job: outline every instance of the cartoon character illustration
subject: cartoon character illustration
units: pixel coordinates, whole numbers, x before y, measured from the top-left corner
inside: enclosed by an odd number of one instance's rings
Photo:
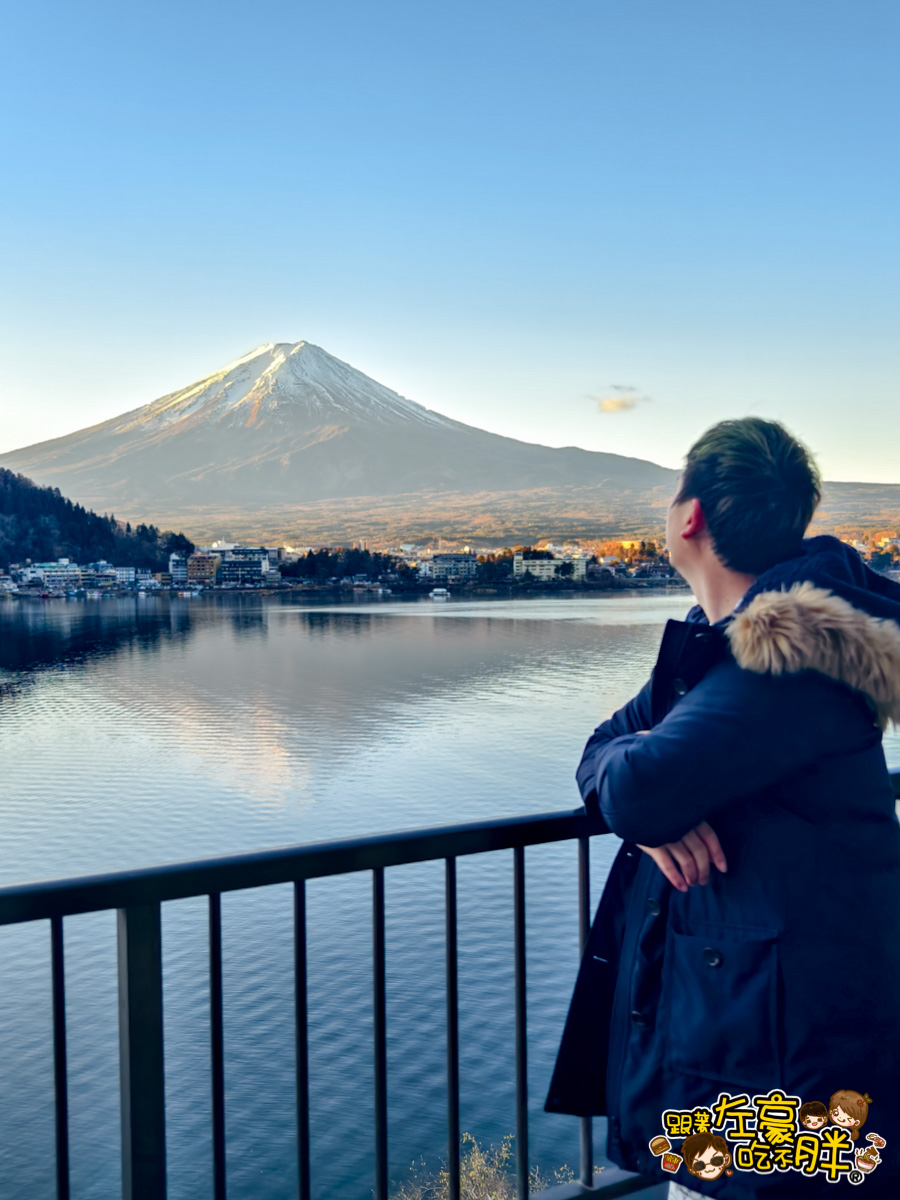
[[[686,1167],[690,1173],[703,1180],[716,1180],[733,1160],[724,1137],[707,1133],[688,1136],[682,1144],[681,1151]]]
[[[649,1148],[655,1156],[659,1156],[671,1150],[671,1144],[665,1136],[657,1136],[650,1141]]]
[[[881,1160],[878,1150],[874,1146],[870,1146],[856,1154],[856,1161],[858,1169],[865,1173],[871,1172]]]
[[[798,1116],[801,1124],[807,1129],[816,1130],[821,1128],[828,1123],[828,1111],[823,1103],[816,1101],[811,1101],[803,1104],[799,1110]]]
[[[832,1095],[828,1106],[828,1110],[832,1123],[848,1130],[853,1141],[857,1141],[859,1128],[863,1125],[867,1117],[869,1104],[873,1103],[868,1093],[862,1094],[852,1090],[841,1090]]]

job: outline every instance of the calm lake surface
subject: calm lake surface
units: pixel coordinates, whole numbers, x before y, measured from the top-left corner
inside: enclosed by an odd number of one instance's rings
[[[664,622],[683,616],[692,601],[686,592],[507,601],[300,605],[286,597],[134,598],[88,602],[0,603],[0,883],[83,874],[382,831],[578,806],[574,769],[590,731],[642,685],[652,666]],[[222,901],[229,1196],[236,1200],[281,1200],[295,1194],[292,893],[287,886],[224,895]],[[361,874],[308,884],[313,1194],[369,1200],[372,1184],[370,876]],[[436,1167],[445,1152],[443,866],[429,863],[387,871],[387,984],[391,1174],[399,1183],[416,1159]],[[462,1127],[487,1144],[514,1130],[512,853],[463,858],[458,862]],[[54,1195],[49,925],[0,928],[0,1197],[27,1200]],[[96,1200],[120,1194],[115,914],[102,912],[65,920],[73,1197]],[[548,1170],[577,1160],[577,1121],[541,1111],[578,962],[576,849],[563,844],[526,850],[529,1061],[532,1160]],[[177,1200],[211,1197],[206,901],[202,898],[163,906],[169,1195]],[[610,837],[592,841],[592,894],[595,903],[618,842]],[[900,739],[886,738],[888,762],[900,767]]]

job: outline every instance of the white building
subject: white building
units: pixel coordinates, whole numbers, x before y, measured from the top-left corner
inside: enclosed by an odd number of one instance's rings
[[[522,552],[515,552],[513,562],[513,578],[523,578],[527,571],[535,579],[543,581],[555,579],[557,575],[557,570],[560,564],[555,558],[543,559],[525,559]]]
[[[173,586],[186,584],[188,580],[187,569],[187,561],[184,555],[174,552],[169,557],[169,572]]]
[[[20,581],[26,583],[38,581],[43,583],[45,588],[52,590],[64,590],[81,587],[82,581],[82,569],[67,558],[61,558],[55,562],[33,563],[21,568],[19,573]]]
[[[432,556],[431,562],[434,579],[462,580],[475,578],[477,571],[477,559],[475,555],[468,553],[439,553]]]
[[[116,582],[120,586],[134,586],[136,578],[136,569],[133,567],[115,567]]]
[[[586,574],[587,560],[583,555],[560,558],[553,558],[525,559],[523,552],[515,552],[513,560],[513,578],[523,578],[527,571],[535,579],[543,581],[554,579],[559,576],[560,567],[566,562],[571,562],[573,569],[571,578],[575,580],[583,580]]]

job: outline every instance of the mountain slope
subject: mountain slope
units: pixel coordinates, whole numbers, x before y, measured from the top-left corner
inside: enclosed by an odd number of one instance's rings
[[[187,513],[193,506],[283,505],[365,496],[394,496],[418,491],[501,492],[537,486],[610,485],[629,491],[668,486],[673,473],[649,462],[574,448],[553,449],[485,432],[435,413],[402,397],[310,343],[265,345],[200,381],[131,412],[82,431],[0,456],[0,466],[23,472],[42,483],[54,485],[85,503],[119,512]]]
[[[415,540],[439,536],[507,543],[539,537],[606,537],[661,530],[676,473],[644,460],[573,448],[554,449],[490,433],[445,417],[405,398],[308,342],[264,345],[194,384],[92,428],[0,455],[0,466],[53,486],[87,506],[128,518],[190,529],[194,537],[232,536],[324,543],[360,537]],[[896,523],[900,512],[900,487],[894,485],[826,484],[817,528]]]

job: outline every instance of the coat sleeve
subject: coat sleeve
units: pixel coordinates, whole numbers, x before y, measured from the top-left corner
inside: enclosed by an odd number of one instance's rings
[[[576,778],[591,825],[592,833],[611,832],[610,827],[599,811],[596,783],[599,760],[605,747],[616,738],[650,728],[651,718],[651,704],[650,699],[651,679],[634,698],[596,729],[587,743],[576,773]]]
[[[829,698],[821,689],[831,687],[811,672],[778,678],[742,670],[732,663],[712,670],[650,732],[624,731],[618,736],[607,737],[596,749],[585,772],[583,788],[593,788],[599,813],[609,829],[626,840],[653,847],[678,840],[719,808],[752,796],[779,780],[815,762],[846,735],[829,720]]]

